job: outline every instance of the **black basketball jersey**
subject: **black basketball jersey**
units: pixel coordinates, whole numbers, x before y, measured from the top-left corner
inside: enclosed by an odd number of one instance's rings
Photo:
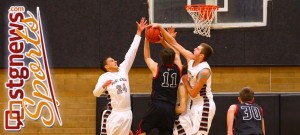
[[[234,130],[234,135],[263,135],[262,130],[262,126],[263,112],[262,108],[258,105],[254,103],[243,103],[241,104],[237,104],[236,113],[235,113]]]
[[[164,65],[158,66],[158,71],[156,75],[156,77],[153,77],[152,86],[152,92],[151,96],[152,102],[154,102],[158,100],[161,101],[168,102],[175,105],[176,104],[177,96],[177,91],[180,80],[180,70],[176,64],[171,64],[173,65]]]

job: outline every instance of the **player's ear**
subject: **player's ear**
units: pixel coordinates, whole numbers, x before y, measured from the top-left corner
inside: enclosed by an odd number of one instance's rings
[[[254,96],[251,101],[251,104],[254,100]]]
[[[203,60],[205,56],[203,53],[202,53],[200,53],[199,58],[200,56]]]
[[[242,102],[242,101],[240,97],[238,97],[238,100],[241,104]]]
[[[103,67],[108,71],[109,67],[107,64]]]

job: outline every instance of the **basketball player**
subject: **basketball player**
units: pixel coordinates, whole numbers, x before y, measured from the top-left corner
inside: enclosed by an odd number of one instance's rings
[[[177,115],[175,119],[174,127],[173,131],[173,135],[191,135],[192,124],[191,122],[190,113],[190,109],[191,101],[187,91],[182,81],[183,80],[181,80],[178,87],[178,103],[176,107],[175,111]],[[187,65],[184,65],[182,68],[182,76],[188,75],[187,74]]]
[[[192,98],[191,117],[193,126],[192,129],[192,134],[203,135],[207,135],[211,126],[212,120],[214,116],[216,108],[213,99],[213,95],[211,91],[211,75],[212,73],[209,65],[206,60],[210,57],[213,52],[212,47],[205,43],[202,43],[194,49],[194,53],[187,50],[181,45],[171,36],[168,33],[160,24],[152,24],[148,26],[150,27],[159,28],[161,31],[166,41],[170,44],[183,55],[186,59],[188,63],[188,76],[183,76],[182,79],[184,83],[189,94]]]
[[[191,102],[187,91],[182,81],[183,80],[181,80],[178,87],[177,103],[175,110],[176,114],[173,131],[173,135],[190,135],[192,125],[190,117],[190,108]],[[162,45],[166,48],[172,48],[179,57],[180,55],[180,54],[176,49],[166,42],[162,36],[159,36],[161,40]],[[174,27],[170,27],[168,28],[167,29],[168,33],[174,38],[176,37],[177,33]],[[186,65],[182,66],[182,75],[186,75],[187,73],[187,65],[185,64]],[[181,63],[179,64],[182,65]]]
[[[227,135],[265,135],[265,129],[264,122],[263,109],[258,105],[259,104],[253,103],[254,99],[254,93],[252,89],[248,87],[242,88],[239,94],[238,101],[241,103],[237,104],[231,105],[227,113],[227,126],[228,132],[227,130]]]
[[[144,135],[149,133],[152,129],[157,128],[159,132],[159,135],[172,135],[175,117],[175,107],[177,95],[177,91],[180,78],[180,71],[181,63],[179,53],[175,53],[173,49],[169,48],[164,48],[160,53],[160,57],[162,62],[161,66],[151,58],[150,53],[149,41],[145,37],[144,50],[144,59],[148,67],[151,71],[153,77],[151,98],[150,105],[142,120],[140,121],[137,133],[135,134],[140,135]]]
[[[128,73],[134,61],[138,47],[140,43],[141,38],[141,34],[147,25],[147,22],[144,17],[139,21],[141,22],[136,22],[137,26],[137,31],[133,41],[127,53],[126,53],[124,61],[118,66],[116,61],[112,57],[108,57],[104,58],[101,62],[101,69],[107,73],[102,74],[99,78],[96,86],[93,92],[94,96],[98,97],[104,92],[107,96],[108,101],[107,108],[103,113],[102,117],[101,130],[101,135],[120,135],[129,134],[130,132],[132,120],[132,114],[131,107],[129,82]]]

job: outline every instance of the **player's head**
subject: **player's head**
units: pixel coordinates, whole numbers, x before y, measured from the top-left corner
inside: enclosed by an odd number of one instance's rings
[[[204,60],[202,61],[207,61],[207,60],[213,53],[213,48],[209,45],[206,43],[202,43],[198,46],[196,46],[198,47],[194,49],[194,55],[197,57],[197,55],[199,55],[198,57],[200,57]]]
[[[241,100],[243,102],[252,102],[254,98],[254,91],[249,87],[244,87],[244,89],[243,87],[239,93],[239,100]]]
[[[213,53],[213,48],[209,45],[205,43],[202,43],[199,45],[203,47],[201,51],[201,54],[204,54],[204,56],[203,60],[206,61]]]
[[[108,72],[113,72],[118,71],[118,67],[116,59],[115,61],[111,56],[107,56],[103,58],[100,62],[100,67],[103,71],[107,72],[110,71]]]
[[[175,56],[175,52],[170,48],[165,48],[161,50],[160,55],[161,60],[163,64],[173,64],[174,62]]]

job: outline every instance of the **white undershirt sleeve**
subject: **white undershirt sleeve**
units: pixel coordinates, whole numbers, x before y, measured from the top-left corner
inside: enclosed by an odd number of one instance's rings
[[[101,77],[102,76],[100,76],[97,83],[93,92],[94,96],[98,97],[102,94],[105,89],[102,87],[105,82],[104,81]]]
[[[124,61],[120,64],[120,68],[124,69],[127,73],[128,73],[134,61],[139,45],[141,40],[141,36],[137,35],[135,35],[134,39],[128,51],[125,56]]]

